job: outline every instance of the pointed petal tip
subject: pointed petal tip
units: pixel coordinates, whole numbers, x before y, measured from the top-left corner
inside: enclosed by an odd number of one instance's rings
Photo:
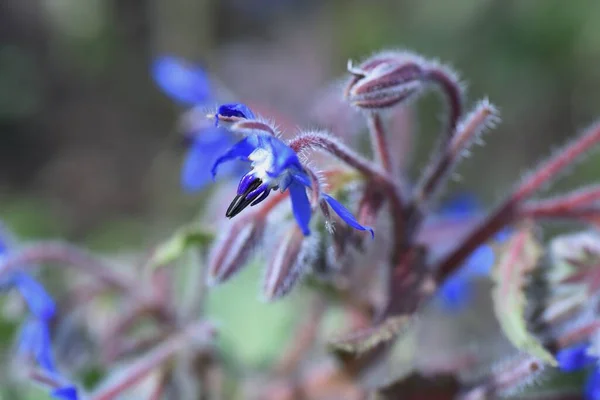
[[[365,229],[370,233],[372,241],[373,240],[374,240],[375,235],[374,233],[374,229],[370,227],[366,226]]]

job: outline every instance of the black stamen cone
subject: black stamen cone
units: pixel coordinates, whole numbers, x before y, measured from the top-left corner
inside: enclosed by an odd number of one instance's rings
[[[256,189],[262,184],[262,180],[257,178],[252,182],[244,192],[244,193],[236,195],[226,211],[226,217],[231,218],[240,213],[244,209],[250,205],[256,199],[262,194],[258,194],[253,196],[248,196],[250,192]]]

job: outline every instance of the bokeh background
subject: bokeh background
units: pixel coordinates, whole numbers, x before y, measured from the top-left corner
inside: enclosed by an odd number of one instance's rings
[[[58,237],[79,242],[98,251],[132,251],[155,242],[197,213],[206,196],[181,194],[178,171],[184,149],[175,127],[182,110],[155,88],[148,69],[154,57],[167,53],[187,58],[207,68],[223,100],[243,99],[288,127],[314,124],[315,102],[336,78],[343,77],[348,59],[360,59],[382,48],[407,48],[452,65],[467,83],[469,103],[486,96],[500,109],[503,122],[485,139],[486,144],[461,166],[454,188],[473,191],[491,205],[536,161],[600,116],[600,2],[593,0],[450,0],[335,0],[1,0],[0,9],[0,218],[23,239]],[[285,302],[274,306],[243,302],[256,296],[258,272],[249,272],[240,280],[225,287],[212,302],[218,320],[246,329],[252,338],[229,346],[254,366],[269,361],[293,324]],[[418,139],[413,150],[414,173],[422,166],[444,114],[437,96],[431,94],[418,101],[413,125]],[[564,189],[598,177],[598,159],[581,164],[573,174],[555,187]]]

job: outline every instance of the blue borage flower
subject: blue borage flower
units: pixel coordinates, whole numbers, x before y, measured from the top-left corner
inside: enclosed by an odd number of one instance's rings
[[[592,370],[589,374],[587,378],[584,390],[586,400],[600,400],[600,368],[598,365],[598,356],[590,354],[588,343],[582,343],[559,351],[556,357],[559,369],[564,372],[572,372],[582,370],[593,366]]]
[[[35,360],[39,367],[46,373],[60,381],[64,380],[58,373],[52,352],[50,333],[50,321],[55,316],[56,306],[53,300],[40,283],[24,272],[18,271],[10,276],[7,281],[2,282],[0,286],[4,288],[13,287],[17,289],[25,301],[31,314],[21,329],[18,348],[18,353],[25,357],[30,357]],[[51,396],[57,399],[70,400],[77,400],[77,392],[75,387],[70,384],[51,390]],[[7,239],[0,234],[0,257],[4,256],[8,250]]]
[[[238,160],[251,162],[251,170],[242,177],[238,185],[237,194],[226,212],[226,217],[231,218],[238,214],[247,207],[256,205],[266,199],[272,190],[284,191],[289,189],[294,217],[305,236],[310,234],[309,223],[311,218],[312,208],[306,192],[306,188],[312,188],[311,180],[301,163],[296,152],[278,138],[268,134],[251,134],[237,143],[217,159],[212,168],[212,174],[215,178],[219,166],[227,161]],[[229,120],[233,117],[240,119],[255,119],[254,115],[248,107],[242,104],[227,104],[220,106],[215,117],[218,123],[222,120]],[[349,225],[358,230],[370,232],[374,236],[373,228],[362,226],[342,204],[327,194],[322,194],[323,198],[336,213]]]
[[[191,132],[183,132],[190,140],[189,148],[184,160],[181,172],[181,185],[184,191],[191,193],[200,191],[212,182],[210,173],[210,169],[218,156],[227,150],[236,142],[232,133],[223,128],[218,128],[215,120],[215,127],[205,126],[201,124],[192,124],[197,127]],[[159,88],[176,102],[188,106],[204,106],[212,97],[210,83],[207,75],[203,69],[184,60],[173,56],[162,56],[155,59],[151,68],[152,77]],[[232,108],[229,113],[223,110],[222,114],[230,117],[244,115],[244,110],[236,110]],[[230,169],[228,174],[233,175],[234,170]]]

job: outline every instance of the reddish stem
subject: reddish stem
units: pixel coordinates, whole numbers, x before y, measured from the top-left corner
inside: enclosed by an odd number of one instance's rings
[[[600,122],[589,128],[582,136],[558,151],[555,155],[539,167],[528,177],[524,181],[513,195],[514,201],[519,202],[525,200],[549,181],[553,179],[568,166],[572,164],[584,153],[597,144],[600,140]]]
[[[393,220],[394,234],[394,243],[404,244],[405,234],[405,220],[404,203],[398,186],[389,175],[381,171],[372,163],[335,140],[325,134],[315,133],[307,133],[297,137],[289,142],[289,146],[296,152],[312,148],[319,148],[333,155],[361,173],[368,179],[381,186],[391,204],[391,211]],[[398,245],[392,257],[392,261],[397,260],[400,256],[402,246]]]
[[[39,242],[9,254],[0,260],[0,281],[4,278],[18,270],[22,270],[28,268],[34,268],[38,263],[55,262],[58,267],[70,266],[96,277],[100,281],[109,286],[114,287],[124,292],[136,292],[134,282],[118,272],[113,268],[89,253],[75,246],[61,242],[48,241],[50,242]]]
[[[377,156],[384,170],[388,172],[392,172],[392,163],[389,151],[389,146],[382,120],[380,114],[376,112],[371,112],[368,117],[368,124],[371,137],[371,144],[374,152]]]
[[[600,207],[588,208],[583,208],[565,209],[567,208],[556,209],[532,206],[524,206],[519,209],[518,213],[519,217],[538,219],[554,219],[577,220],[581,220],[587,222],[591,219],[600,219]]]
[[[442,150],[441,153],[425,171],[420,180],[414,192],[409,213],[412,227],[411,231],[415,231],[419,228],[424,216],[426,206],[433,196],[442,188],[456,163],[460,159],[461,155],[468,147],[472,143],[474,139],[496,114],[495,108],[486,101],[482,101],[477,105],[475,109],[466,119],[457,130],[456,135],[452,137]]]
[[[532,202],[526,204],[521,207],[520,213],[537,217],[551,217],[555,216],[560,217],[573,213],[596,210],[597,212],[598,207],[593,207],[600,199],[600,186],[596,185],[595,186],[587,187],[549,199]]]
[[[171,337],[143,356],[117,379],[108,386],[91,397],[92,400],[111,400],[137,384],[155,369],[159,367],[181,350],[190,347],[190,342],[198,342],[198,335],[203,335],[207,341],[214,333],[214,328],[210,325],[204,322],[200,322],[189,326]]]
[[[456,77],[448,70],[439,66],[432,66],[425,73],[425,79],[426,79],[438,85],[447,98],[447,105],[449,109],[448,123],[442,143],[443,147],[448,143],[454,134],[463,110],[463,98],[461,86]]]
[[[558,152],[539,167],[521,183],[513,193],[502,203],[500,207],[477,226],[456,248],[439,263],[436,269],[436,279],[438,283],[442,282],[459,267],[466,258],[479,246],[484,243],[505,226],[511,223],[518,214],[519,206],[546,183],[578,159],[600,141],[600,124],[596,124],[589,129],[580,137]]]

